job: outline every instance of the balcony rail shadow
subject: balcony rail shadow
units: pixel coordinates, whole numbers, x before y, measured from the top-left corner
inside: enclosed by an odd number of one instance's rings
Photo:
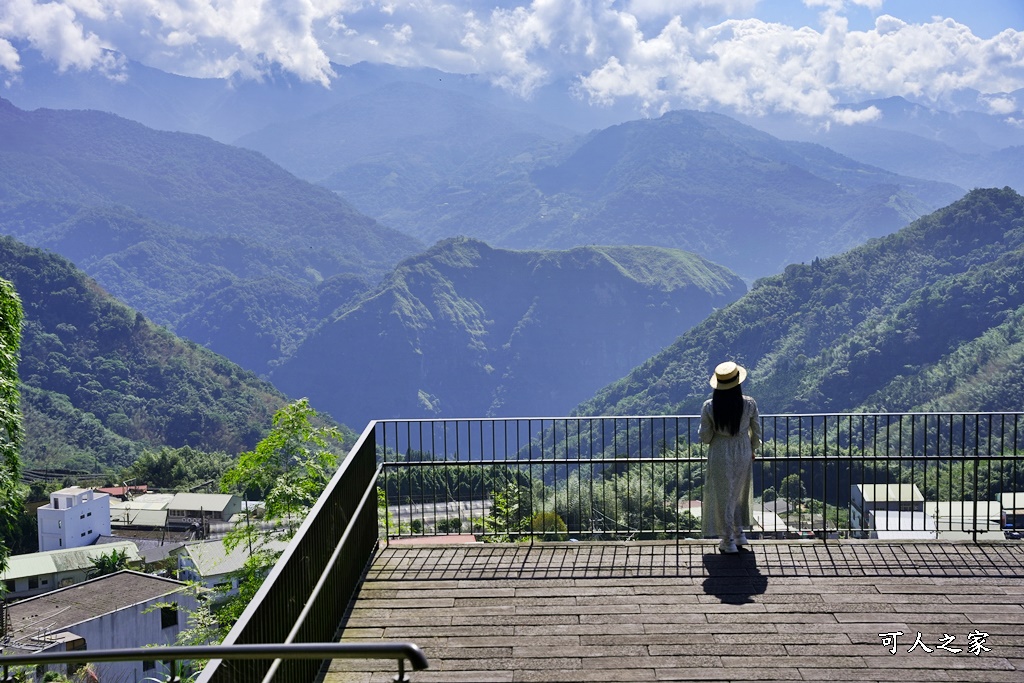
[[[383,539],[394,541],[453,535],[485,541],[677,540],[700,537],[700,504],[707,453],[698,438],[699,416],[654,416],[647,417],[390,420],[370,423],[223,644],[320,642],[336,638],[347,608]],[[1001,540],[1018,533],[1024,517],[1024,436],[1020,413],[865,414],[762,415],[763,444],[754,463],[755,525],[750,534],[764,538],[945,538]],[[274,668],[275,680],[313,681],[321,668],[320,663],[264,660],[209,663],[198,681],[258,681]]]

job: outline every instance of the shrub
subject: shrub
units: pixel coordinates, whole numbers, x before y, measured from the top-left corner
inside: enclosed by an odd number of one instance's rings
[[[567,527],[562,518],[557,514],[553,512],[543,512],[535,515],[531,521],[531,528],[534,533],[540,535],[542,540],[551,541],[564,541],[568,539]]]

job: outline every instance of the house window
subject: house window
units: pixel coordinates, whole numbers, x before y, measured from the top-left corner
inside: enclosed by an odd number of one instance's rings
[[[161,607],[161,628],[177,627],[178,623],[178,611],[176,603],[173,603],[169,606],[165,606]]]
[[[10,593],[14,592],[16,587],[14,579],[9,580],[5,580],[5,585],[6,591]]]
[[[62,528],[62,520],[58,520],[58,527],[59,529]]]
[[[62,544],[62,539],[58,539],[59,547],[62,547],[63,543]]]
[[[90,512],[92,511],[88,512],[86,516],[92,516],[92,512]]]
[[[38,577],[30,577],[28,580],[28,586],[29,590],[38,588],[39,584],[39,580]]]
[[[156,668],[156,664],[155,660],[142,660],[142,667],[143,671],[148,671],[152,670]]]
[[[42,579],[42,585],[45,586],[49,585],[49,580],[47,579]]]

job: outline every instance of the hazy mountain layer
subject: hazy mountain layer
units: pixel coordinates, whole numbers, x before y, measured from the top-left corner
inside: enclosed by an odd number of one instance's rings
[[[726,265],[748,280],[780,271],[785,265],[836,253],[898,229],[916,218],[962,196],[963,190],[953,185],[910,178],[857,162],[817,145],[783,141],[721,115],[679,111],[653,120],[632,121],[600,130],[561,147],[509,161],[507,156],[491,155],[475,159],[472,175],[452,172],[438,180],[419,161],[437,143],[428,138],[412,142],[370,166],[363,164],[335,173],[325,183],[332,188],[350,192],[356,206],[388,224],[428,241],[465,233],[497,246],[519,249],[564,248],[588,244],[643,244],[685,249]],[[333,120],[337,136],[348,127],[340,120]]]
[[[378,278],[402,258],[419,250],[419,243],[356,212],[335,194],[294,177],[259,154],[217,143],[199,136],[156,131],[108,114],[86,111],[22,111],[0,99],[0,231],[36,246],[50,248],[73,260],[112,293],[161,324],[165,324],[256,371],[265,372],[270,362],[287,352],[322,315],[365,286],[352,278]],[[349,291],[339,293],[334,279],[340,275]],[[321,300],[325,290],[331,302]]]
[[[911,103],[901,97],[859,103],[856,108],[875,107],[881,113],[877,120],[861,125],[811,128],[799,122],[776,116],[748,122],[785,139],[803,140],[824,145],[855,160],[909,176],[954,184],[964,188],[1009,186],[1024,193],[1024,128],[1017,123],[1020,114],[999,116],[969,111],[953,114]]]
[[[620,247],[589,247],[560,252],[525,252],[494,249],[478,241],[461,238],[441,242],[422,255],[403,262],[374,293],[320,327],[271,377],[285,392],[301,393],[345,424],[358,425],[375,418],[560,415],[664,346],[715,309],[737,299],[746,288],[730,271],[686,252],[660,248]]]
[[[504,165],[523,165],[561,142],[573,139],[575,133],[519,111],[496,107],[478,99],[421,84],[402,82],[376,89],[308,117],[271,126],[239,138],[235,143],[261,152],[300,177],[325,184],[366,211],[368,207],[381,214],[406,198],[455,179],[466,180]]]
[[[766,413],[920,409],[962,411],[1019,410],[1024,400],[1024,347],[1021,336],[1024,302],[1024,198],[1009,188],[971,191],[964,199],[922,218],[897,233],[835,257],[788,267],[783,274],[758,281],[745,297],[714,314],[623,379],[606,387],[576,410],[583,414],[695,413],[710,391],[706,381],[717,361],[733,358],[751,368],[747,388]]]

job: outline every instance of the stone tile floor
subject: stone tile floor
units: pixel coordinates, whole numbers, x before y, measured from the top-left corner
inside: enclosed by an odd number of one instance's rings
[[[752,543],[752,552],[736,556],[719,555],[714,541],[621,543],[393,545],[380,549],[352,606],[342,634],[342,642],[410,641],[422,647],[431,668],[408,674],[413,683],[439,682],[600,681],[1024,681],[1024,544],[1017,542],[964,543],[840,541],[768,541]],[[387,661],[337,660],[324,677],[328,683],[367,683],[394,680],[397,668]]]

